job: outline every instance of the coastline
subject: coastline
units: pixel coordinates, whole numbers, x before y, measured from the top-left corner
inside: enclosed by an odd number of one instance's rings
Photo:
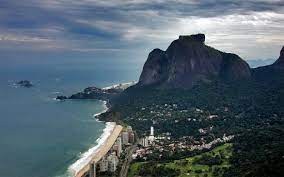
[[[97,144],[89,149],[85,152],[80,155],[80,158],[68,167],[68,172],[73,176],[74,176],[91,161],[91,160],[99,151],[104,145],[106,141],[109,137],[113,131],[115,127],[116,123],[112,122],[106,122],[106,126],[103,131],[102,135],[96,140]]]
[[[87,165],[92,158],[96,155],[101,148],[102,148],[114,129],[116,124],[115,122],[105,122],[106,127],[103,129],[103,133],[101,135],[96,141],[97,144],[96,145],[91,147],[86,151],[79,156],[81,157],[68,167],[67,173],[71,176],[75,176],[83,167]],[[108,111],[109,109],[107,105],[107,101],[101,100],[99,100],[103,102],[104,110],[100,112],[93,115],[93,116],[97,122],[104,122],[102,121],[101,121],[97,118],[96,117]]]
[[[75,162],[68,166],[67,172],[68,176],[72,177],[79,173],[82,168],[87,165],[94,156],[102,149],[113,132],[115,128],[116,124],[115,122],[105,122],[106,127],[103,129],[103,133],[101,135],[96,141],[97,144],[96,145],[91,147],[86,151],[81,154],[79,158]],[[93,115],[93,116],[97,122],[102,122],[104,121],[100,121],[97,117],[102,114],[108,111],[109,110],[108,103],[106,100],[98,100],[101,101],[103,103],[104,109],[100,112]],[[134,81],[130,82],[118,84],[116,84],[106,87],[102,88],[105,89],[109,89],[118,87],[119,85],[124,86],[128,86],[136,82]]]
[[[100,112],[93,115],[93,116],[97,122],[102,122],[104,121],[100,121],[97,117],[102,114],[108,111],[109,109],[110,108],[106,105],[108,104],[107,101],[103,100],[99,100],[103,102],[104,110]]]

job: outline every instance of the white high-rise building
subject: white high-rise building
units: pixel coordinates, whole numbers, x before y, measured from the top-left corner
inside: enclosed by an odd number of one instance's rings
[[[108,160],[104,157],[100,160],[99,164],[100,172],[104,172],[108,171]]]
[[[147,147],[148,147],[149,143],[148,145],[149,141],[149,139],[146,135],[146,137],[142,139],[141,144],[142,146]]]
[[[122,143],[125,145],[129,143],[129,133],[127,132],[122,132]]]
[[[107,157],[108,163],[108,170],[111,172],[115,172],[117,168],[117,166],[119,162],[118,158],[115,154],[111,154]]]
[[[122,140],[120,135],[117,140],[118,147],[119,153],[122,153]]]
[[[150,129],[150,134],[149,139],[150,143],[153,143],[155,139],[154,134],[154,128],[152,125]]]
[[[119,136],[116,141],[114,145],[115,149],[116,152],[117,150],[117,156],[120,157],[120,155],[122,152],[122,140],[121,136]]]
[[[150,131],[150,136],[154,136],[154,128],[155,127],[151,126]]]

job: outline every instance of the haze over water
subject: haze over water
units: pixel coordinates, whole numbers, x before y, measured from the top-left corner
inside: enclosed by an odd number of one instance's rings
[[[23,57],[19,56],[18,58],[10,58],[0,65],[0,155],[0,176],[13,177],[50,177],[63,174],[71,163],[78,159],[80,153],[85,151],[94,145],[105,127],[104,123],[98,122],[93,118],[93,114],[100,112],[104,109],[101,101],[96,100],[72,101],[57,102],[53,99],[58,95],[69,95],[92,85],[102,87],[121,82],[137,80],[140,66],[133,66],[131,62],[124,60],[117,61],[101,60],[91,57],[79,58],[62,58],[58,61],[55,57],[47,62],[33,58]],[[15,82],[24,79],[29,80],[36,86],[32,88],[16,88],[11,85]]]

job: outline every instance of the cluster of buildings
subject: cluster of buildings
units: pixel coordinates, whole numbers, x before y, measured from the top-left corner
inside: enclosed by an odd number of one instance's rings
[[[212,146],[219,143],[224,143],[229,141],[233,139],[234,137],[234,135],[231,135],[227,136],[224,134],[222,138],[218,138],[206,144],[204,143],[201,145],[193,145],[189,147],[192,150],[200,150],[207,149],[211,149]]]
[[[121,135],[122,137],[122,141],[123,145],[128,145],[134,143],[135,139],[135,136],[131,126],[128,126],[125,131],[123,131]]]
[[[142,157],[146,155],[147,154],[153,153],[151,152],[153,151],[148,151],[149,148],[147,147],[154,145],[154,143],[156,139],[154,135],[154,128],[152,125],[150,128],[150,135],[148,136],[144,136],[146,137],[142,138],[138,144],[142,146],[144,148],[137,149],[133,155],[132,156],[133,159],[135,159],[139,156]]]
[[[211,115],[210,113],[208,116],[208,112],[199,108],[188,108],[182,105],[174,104],[164,104],[160,105],[151,105],[147,107],[142,107],[140,110],[146,114],[150,114],[151,119],[154,125],[162,122],[170,120],[167,118],[176,118],[171,120],[175,121],[173,123],[177,124],[182,120],[194,121],[194,122],[198,121],[200,122],[206,118],[206,119],[211,120],[218,118],[219,118],[219,116],[215,114]],[[140,122],[148,121],[150,117],[141,116],[143,117],[132,118],[134,117],[128,118],[130,119],[134,119],[137,121],[142,121]],[[189,117],[186,116],[193,116],[193,118]]]
[[[140,140],[139,144],[143,146],[143,147],[147,147],[152,144],[153,144],[153,143],[155,140],[154,132],[154,128],[155,127],[151,126],[150,131],[150,135],[145,137]]]
[[[116,171],[119,161],[119,159],[117,155],[113,153],[112,153],[102,158],[98,164],[99,172],[112,172],[112,173]]]
[[[191,151],[196,150],[211,149],[214,145],[228,142],[234,138],[234,135],[232,135],[226,136],[224,133],[223,137],[219,138],[216,139],[208,143],[202,142],[203,143],[201,144],[197,144],[197,145],[194,143],[201,143],[200,141],[188,141],[188,138],[193,140],[192,137],[187,137],[185,138],[183,137],[184,140],[171,140],[170,135],[171,134],[166,134],[163,136],[154,137],[154,133],[154,132],[151,126],[151,134],[142,139],[140,143],[142,147],[136,150],[134,154],[132,155],[133,159],[136,159],[141,158],[145,160],[147,160],[147,156],[155,152],[161,159],[163,152],[173,153],[177,150],[189,150]],[[152,137],[153,137],[155,138],[153,140]]]
[[[123,148],[128,145],[129,145],[135,141],[135,136],[131,126],[129,126],[124,130],[123,130],[117,138],[115,142],[112,147],[106,155],[98,162],[97,169],[100,173],[110,172],[113,173],[116,171],[119,164],[119,159],[123,151]]]

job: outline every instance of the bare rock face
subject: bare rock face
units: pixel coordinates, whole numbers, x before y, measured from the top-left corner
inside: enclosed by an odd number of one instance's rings
[[[155,84],[159,83],[165,80],[167,76],[167,73],[168,61],[164,51],[163,51],[159,49],[153,49],[155,50],[151,51],[145,64],[143,68],[143,71],[138,82],[144,85],[148,85]]]
[[[179,40],[189,41],[194,42],[199,42],[204,43],[205,41],[205,35],[203,34],[197,34],[195,35],[183,35],[179,36]]]
[[[226,53],[222,53],[223,60],[220,75],[221,77],[226,80],[238,80],[247,79],[251,77],[251,70],[248,64],[236,54]]]
[[[144,67],[137,86],[155,85],[162,88],[189,88],[201,81],[205,82],[209,82],[216,77],[228,80],[237,80],[250,78],[251,75],[249,65],[237,55],[221,52],[204,44],[205,40],[205,34],[195,34],[197,35],[181,36],[176,40],[172,42],[166,51],[163,51],[159,49],[154,49],[149,55]]]

